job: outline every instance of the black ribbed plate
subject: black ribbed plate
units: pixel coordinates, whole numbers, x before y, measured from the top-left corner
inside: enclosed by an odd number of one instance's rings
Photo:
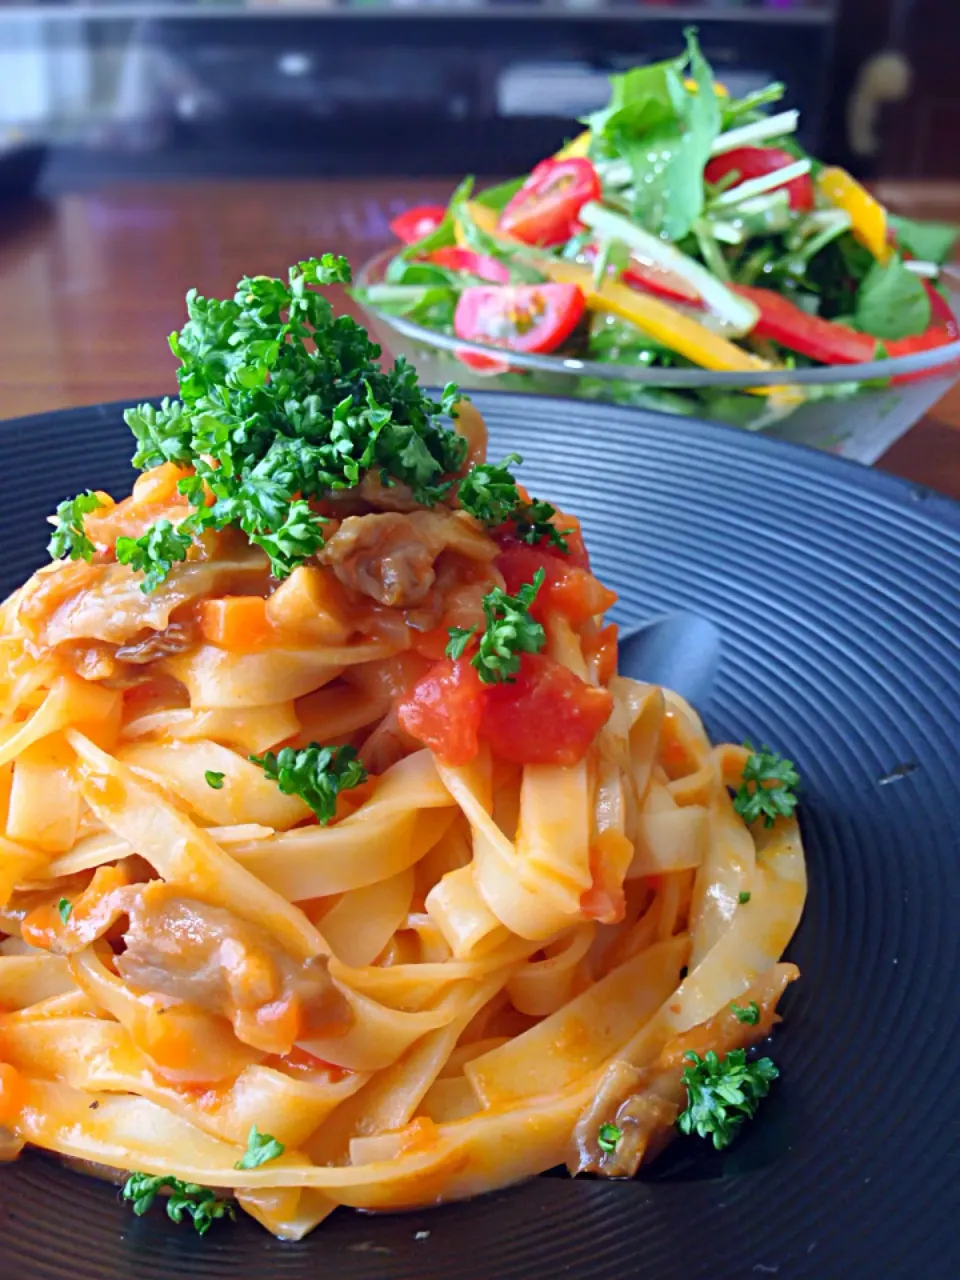
[[[722,1280],[776,1275],[779,1280],[955,1280],[960,1274],[960,1121],[954,1045],[960,1021],[960,507],[898,480],[798,448],[688,420],[561,400],[491,394],[477,396],[491,429],[491,457],[521,449],[530,489],[582,515],[597,570],[621,594],[615,615],[622,623],[681,609],[714,623],[721,635],[719,664],[702,708],[714,737],[765,741],[795,757],[805,781],[802,818],[810,869],[809,905],[790,953],[803,971],[773,1045],[783,1076],[757,1122],[721,1157],[699,1144],[678,1144],[640,1180],[620,1185],[546,1177],[468,1204],[383,1219],[341,1211],[301,1245],[280,1244],[247,1220],[198,1238],[156,1213],[137,1221],[110,1189],[34,1154],[0,1173],[0,1277],[12,1280],[314,1280],[624,1280]],[[46,515],[60,498],[91,485],[122,493],[129,487],[131,442],[115,405],[2,423],[3,594],[42,562]]]

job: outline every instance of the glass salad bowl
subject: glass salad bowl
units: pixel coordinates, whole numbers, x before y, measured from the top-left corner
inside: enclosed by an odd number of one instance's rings
[[[600,362],[582,358],[509,352],[450,336],[359,301],[371,330],[388,353],[407,357],[427,384],[440,385],[452,381],[466,389],[499,389],[606,401],[719,421],[825,450],[871,465],[960,379],[960,341],[912,355],[867,363],[748,373],[650,367]],[[357,274],[356,285],[360,292],[384,281],[386,270],[397,249],[394,245],[369,260]],[[948,268],[941,275],[955,315],[960,313],[960,274]],[[476,369],[464,357],[492,357],[493,370]]]

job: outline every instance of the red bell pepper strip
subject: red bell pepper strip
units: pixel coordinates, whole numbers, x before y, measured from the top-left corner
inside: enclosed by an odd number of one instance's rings
[[[758,337],[766,338],[809,358],[827,365],[867,363],[877,358],[878,344],[875,338],[805,312],[784,296],[773,291],[744,286],[735,286],[737,293],[754,302],[761,314],[753,333]]]

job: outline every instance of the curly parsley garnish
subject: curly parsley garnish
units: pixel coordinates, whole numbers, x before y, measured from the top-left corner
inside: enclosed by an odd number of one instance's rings
[[[208,786],[215,790],[220,790],[224,787],[225,775],[223,772],[212,770],[206,770],[204,774],[205,780]]]
[[[95,551],[94,543],[87,537],[84,526],[84,517],[103,506],[98,495],[89,490],[75,498],[65,500],[58,505],[55,517],[55,528],[48,544],[48,552],[52,558],[58,559],[65,556],[72,560],[81,559],[91,561]]]
[[[511,683],[520,669],[521,654],[538,652],[546,642],[544,627],[530,616],[529,609],[545,579],[544,569],[537,569],[532,582],[521,587],[514,598],[499,588],[494,588],[483,598],[482,605],[485,618],[485,626],[477,651],[470,660],[484,684]],[[450,628],[446,656],[456,659],[461,658],[478,629]]]
[[[793,762],[763,747],[748,757],[741,775],[742,780],[733,800],[734,810],[750,825],[763,816],[765,827],[772,827],[777,817],[791,815],[798,802],[794,789],[800,785],[800,779]]]
[[[517,537],[533,546],[543,542],[567,553],[568,547],[564,535],[551,521],[557,510],[547,502],[527,501],[522,497],[515,479],[509,469],[510,464],[522,464],[522,457],[516,453],[508,454],[501,464],[479,464],[473,467],[459,484],[457,495],[461,508],[486,525],[496,527],[513,521]]]
[[[712,1139],[714,1147],[720,1151],[734,1140],[745,1121],[755,1115],[760,1100],[768,1094],[771,1082],[780,1074],[772,1060],[764,1058],[748,1064],[744,1049],[730,1050],[722,1060],[712,1049],[702,1058],[693,1051],[684,1056],[692,1065],[684,1070],[682,1080],[687,1090],[687,1105],[676,1121],[682,1133]]]
[[[174,1223],[180,1224],[185,1214],[191,1219],[198,1234],[205,1235],[215,1219],[227,1217],[235,1220],[235,1210],[232,1201],[219,1199],[212,1189],[185,1182],[173,1176],[153,1176],[135,1172],[130,1175],[122,1189],[122,1199],[132,1202],[134,1214],[141,1216],[148,1212],[161,1188],[170,1188],[170,1194],[166,1201],[166,1213]]]
[[[261,756],[251,755],[248,759],[262,768],[268,778],[276,783],[283,794],[300,796],[313,811],[321,825],[325,825],[335,817],[337,796],[343,791],[356,787],[368,779],[366,770],[357,758],[357,752],[351,746],[325,747],[312,743],[303,748],[284,747],[277,754],[269,750]]]
[[[323,520],[309,504],[335,490],[355,487],[369,470],[385,483],[404,482],[421,505],[434,505],[446,495],[466,456],[467,441],[438,421],[456,405],[459,394],[451,383],[438,404],[420,390],[414,369],[402,357],[388,370],[379,366],[380,349],[351,317],[335,316],[329,301],[311,287],[350,282],[347,259],[328,254],[292,266],[287,281],[265,276],[243,278],[232,300],[208,299],[193,290],[187,295],[188,322],[169,342],[179,361],[179,399],[130,409],[124,416],[138,443],[133,465],[145,470],[169,461],[194,471],[178,484],[193,509],[176,528],[161,520],[141,537],[118,540],[117,559],[144,573],[144,591],[155,590],[200,532],[236,526],[267,553],[274,576],[283,577],[323,546]],[[83,495],[59,507],[50,554],[90,558],[94,549],[84,533],[82,519],[95,495]]]
[[[248,1136],[247,1148],[243,1156],[234,1166],[237,1170],[250,1170],[274,1160],[283,1155],[286,1146],[268,1134],[261,1134],[254,1123]]]

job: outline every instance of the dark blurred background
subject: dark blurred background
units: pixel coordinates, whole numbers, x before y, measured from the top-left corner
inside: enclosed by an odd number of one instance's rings
[[[660,0],[180,0],[176,3],[81,3],[0,4],[0,139],[50,144],[40,181],[47,194],[96,187],[119,180],[480,174],[520,172],[576,131],[575,118],[605,102],[608,72],[678,52],[684,25],[694,22],[717,73],[737,95],[777,77],[789,85],[788,104],[802,108],[802,142],[867,177],[945,178],[960,174],[960,0],[708,0],[692,5]]]

